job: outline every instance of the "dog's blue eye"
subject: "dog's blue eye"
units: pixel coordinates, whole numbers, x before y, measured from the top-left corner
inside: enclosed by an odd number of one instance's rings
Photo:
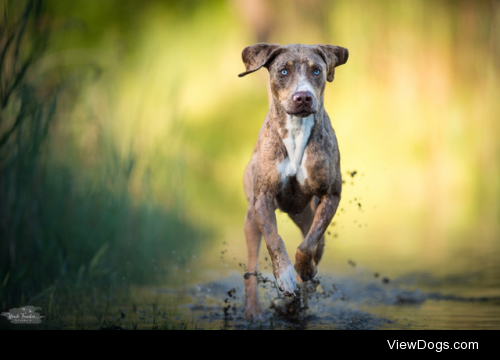
[[[318,75],[320,72],[320,70],[315,70],[314,73],[316,75]]]
[[[287,70],[283,70],[280,72],[284,75],[287,75],[288,71],[287,73]]]

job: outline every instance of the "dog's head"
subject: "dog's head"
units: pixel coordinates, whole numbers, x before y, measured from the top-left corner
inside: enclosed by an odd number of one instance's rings
[[[347,62],[349,53],[346,48],[330,45],[301,45],[297,44],[282,46],[275,44],[260,43],[245,48],[241,54],[247,71],[239,75],[241,77],[265,67],[269,70],[272,95],[275,102],[281,106],[287,114],[301,117],[305,117],[318,112],[327,80],[331,83],[334,78],[335,68]]]

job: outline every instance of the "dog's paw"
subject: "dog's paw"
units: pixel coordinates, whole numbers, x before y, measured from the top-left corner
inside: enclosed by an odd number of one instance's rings
[[[283,271],[275,276],[277,284],[279,290],[282,291],[285,296],[292,296],[298,289],[298,285],[295,274],[294,269],[291,264],[284,267]]]
[[[305,254],[299,249],[297,249],[296,256],[296,260],[294,268],[303,281],[307,281],[311,280],[316,276],[317,270],[313,257]]]

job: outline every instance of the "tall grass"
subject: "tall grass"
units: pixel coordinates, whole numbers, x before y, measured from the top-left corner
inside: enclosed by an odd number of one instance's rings
[[[75,166],[70,143],[55,147],[51,142],[53,131],[66,119],[62,115],[70,112],[83,84],[94,81],[96,75],[90,70],[72,70],[56,68],[49,72],[40,71],[53,31],[41,0],[30,0],[25,2],[4,2],[4,13],[0,27],[1,66],[0,119],[0,305],[2,309],[25,305],[29,300],[45,305],[52,311],[62,303],[73,300],[83,306],[85,296],[95,292],[109,300],[113,289],[126,289],[130,283],[155,283],[166,280],[173,271],[174,264],[181,265],[197,253],[196,245],[206,232],[180,218],[178,208],[172,207],[167,210],[148,198],[134,201],[129,191],[129,182],[136,160],[132,155],[122,157],[104,135],[99,136],[97,144],[102,151],[93,163],[91,171],[100,176],[90,177],[81,167]],[[67,154],[61,162],[61,152]]]

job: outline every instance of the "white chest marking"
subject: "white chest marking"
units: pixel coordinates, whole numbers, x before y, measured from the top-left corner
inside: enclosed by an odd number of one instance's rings
[[[287,152],[287,157],[281,162],[277,164],[278,170],[281,174],[283,185],[285,185],[289,177],[295,176],[298,181],[303,186],[308,176],[305,166],[305,162],[307,157],[305,153],[306,146],[314,123],[314,114],[306,118],[301,118],[291,115],[287,115],[286,128],[288,132],[287,137],[283,139]]]

